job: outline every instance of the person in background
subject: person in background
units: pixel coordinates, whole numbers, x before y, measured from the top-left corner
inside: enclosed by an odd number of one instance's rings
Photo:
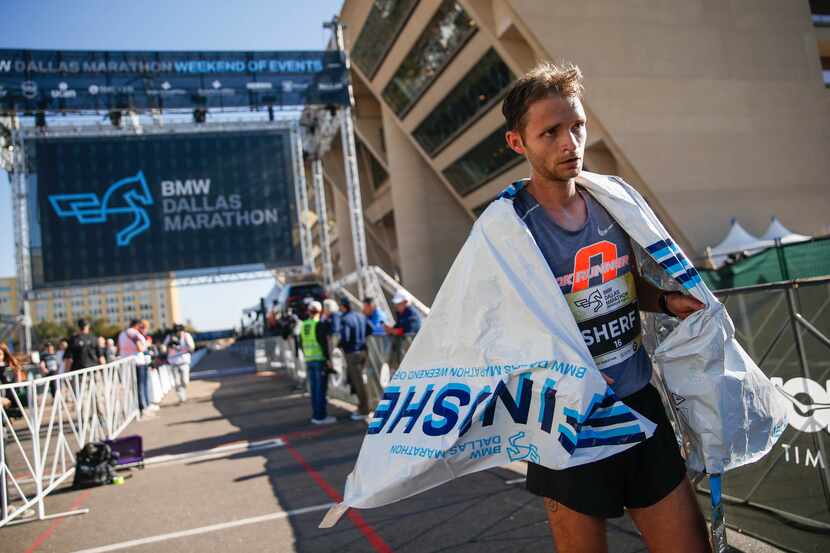
[[[329,322],[331,333],[331,347],[335,348],[339,346],[341,322],[342,318],[339,305],[335,300],[330,298],[323,301],[323,305],[322,320]]]
[[[54,344],[49,342],[45,344],[44,350],[40,355],[40,361],[39,366],[40,374],[44,377],[54,376],[55,375],[60,374],[59,367],[59,363]],[[57,385],[57,380],[53,380],[49,382],[49,389],[53,398],[55,397]]]
[[[340,346],[345,355],[348,379],[352,388],[358,399],[358,410],[351,415],[352,420],[365,420],[369,412],[368,396],[364,377],[367,361],[367,350],[366,341],[367,331],[372,331],[364,314],[352,310],[349,300],[343,296],[340,300],[341,311],[340,338]]]
[[[195,343],[191,334],[185,330],[184,326],[180,324],[174,324],[174,332],[165,338],[164,345],[167,349],[167,360],[173,374],[177,394],[180,403],[184,403],[187,398],[186,388],[189,382],[191,355],[195,350]]]
[[[24,381],[25,379],[20,363],[12,354],[8,348],[7,344],[0,342],[0,376],[3,384],[10,384]],[[8,400],[8,405],[4,402],[5,408],[18,412],[21,405],[24,409],[28,404],[28,397],[25,389],[17,388],[15,392],[11,389],[7,390],[4,398]],[[20,402],[20,406],[18,406],[14,399],[16,394]]]
[[[137,319],[132,319],[128,328],[122,331],[118,337],[118,348],[120,357],[135,357],[136,361],[136,381],[140,413],[142,417],[147,416],[152,416],[150,411],[146,411],[149,406],[148,369],[144,353],[147,347],[146,340],[140,329],[143,322]]]
[[[374,299],[370,297],[363,298],[363,304],[362,311],[372,329],[371,334],[377,336],[386,336],[386,331],[384,326],[387,321],[386,315],[379,309],[375,303]]]
[[[399,291],[392,297],[395,313],[395,326],[385,325],[386,332],[390,335],[402,337],[407,336],[413,337],[420,330],[421,324],[421,320],[420,316],[417,312],[410,304],[410,298],[404,291]]]
[[[59,368],[59,374],[64,372],[65,365],[64,361],[66,352],[68,348],[68,339],[63,338],[58,341],[58,347],[55,355],[58,362]]]
[[[311,392],[312,414],[311,422],[318,425],[335,423],[336,419],[331,416],[327,416],[327,407],[326,398],[328,378],[327,369],[330,365],[329,340],[331,333],[331,324],[327,321],[321,321],[322,305],[317,301],[311,301],[308,307],[309,316],[302,324],[300,339],[301,345],[305,360],[307,376]]]
[[[7,376],[6,372],[7,366],[8,350],[4,344],[0,344],[0,385],[9,384],[13,382],[11,378]],[[7,390],[5,395],[0,395],[0,408],[4,411],[11,408],[13,401],[11,397],[11,390]],[[0,521],[5,520],[8,513],[1,507],[6,503],[4,496],[4,489],[3,482],[0,482]],[[5,448],[5,444],[10,439],[3,435],[2,447]],[[5,425],[0,425],[4,433],[6,430]],[[5,460],[5,449],[2,451]],[[13,510],[9,504],[9,511]],[[5,478],[5,473],[2,477]]]
[[[90,325],[86,319],[81,318],[77,322],[78,332],[69,339],[68,347],[64,356],[64,361],[65,371],[79,370],[106,363],[105,362],[104,352],[99,348],[98,339],[95,335],[91,333]]]
[[[391,348],[390,363],[390,370],[393,375],[402,362],[414,338],[421,326],[421,319],[418,313],[410,304],[410,298],[406,292],[399,290],[392,299],[395,321],[394,325],[385,325],[386,333],[393,338]]]
[[[103,354],[104,360],[108,363],[114,360],[115,358],[112,353],[107,346],[107,339],[103,336],[99,336],[97,340],[99,349]]]
[[[106,343],[107,353],[108,351],[107,358],[109,360],[113,360],[117,359],[118,355],[117,348],[114,339],[110,338],[106,338]]]
[[[290,307],[288,312],[290,317],[294,318],[294,324],[292,328],[295,353],[295,358],[299,357],[300,343],[301,338],[302,320]]]
[[[21,382],[25,380],[25,376],[23,374],[23,370],[18,360],[11,353],[6,343],[0,343],[0,373],[5,374],[8,383]]]
[[[268,336],[277,336],[279,333],[279,310],[278,301],[274,300],[271,307],[268,312],[266,316],[266,327]]]

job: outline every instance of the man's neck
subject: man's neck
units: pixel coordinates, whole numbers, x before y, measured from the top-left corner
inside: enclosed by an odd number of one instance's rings
[[[527,190],[536,200],[541,206],[549,211],[568,211],[573,206],[574,202],[580,199],[576,190],[575,178],[567,181],[561,181],[548,179],[532,174],[529,182],[527,186]]]
[[[542,178],[533,174],[527,188],[528,192],[534,197],[539,204],[559,226],[569,231],[576,231],[583,227],[587,219],[587,205],[576,189],[575,178],[567,181],[556,181]]]

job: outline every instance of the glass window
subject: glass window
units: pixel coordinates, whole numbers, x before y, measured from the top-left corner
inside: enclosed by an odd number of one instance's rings
[[[388,176],[387,172],[380,163],[374,156],[369,149],[364,146],[361,142],[357,142],[357,149],[358,157],[367,160],[371,174],[372,185],[374,189],[378,189],[386,180]]]
[[[397,115],[402,119],[466,42],[477,30],[475,22],[454,0],[444,0],[437,12],[430,21],[383,92],[383,97]]]
[[[442,172],[453,187],[460,195],[465,196],[500,174],[521,162],[524,158],[509,148],[506,143],[505,138],[506,126],[501,126]]]
[[[369,79],[372,79],[394,43],[401,30],[405,25],[414,9],[418,5],[418,0],[375,0],[368,16],[351,52],[351,59]]]
[[[440,149],[498,102],[515,77],[494,49],[490,49],[460,81],[446,97],[422,123],[415,129],[413,136],[430,156],[435,156]]]
[[[379,188],[388,178],[388,174],[383,167],[374,156],[369,154],[370,165],[373,181],[373,185],[375,189]]]

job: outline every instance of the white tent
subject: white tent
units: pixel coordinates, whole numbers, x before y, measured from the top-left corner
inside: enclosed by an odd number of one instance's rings
[[[725,238],[717,245],[707,249],[707,254],[715,267],[717,268],[723,265],[730,254],[745,253],[750,255],[768,246],[759,239],[748,232],[733,217],[730,228]]]
[[[786,244],[810,240],[810,236],[794,233],[786,228],[777,217],[773,216],[771,221],[765,233],[761,236],[760,240],[772,242],[774,244],[775,239],[780,239],[782,244]]]
[[[752,255],[770,247],[774,247],[776,239],[780,239],[782,244],[788,244],[812,239],[811,237],[791,232],[774,215],[764,235],[759,238],[752,235],[739,224],[735,218],[732,219],[731,226],[725,238],[716,246],[707,249],[707,255],[716,269],[724,265],[730,254],[737,254]]]

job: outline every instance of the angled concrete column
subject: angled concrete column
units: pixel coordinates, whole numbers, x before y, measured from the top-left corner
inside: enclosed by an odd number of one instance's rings
[[[409,138],[402,132],[390,111],[384,105],[383,112],[383,121],[400,264],[404,286],[427,304],[431,303],[445,276],[467,236],[472,224],[471,218],[413,146]]]
[[[336,192],[333,194],[338,240],[337,238],[336,248],[339,254],[339,266],[340,272],[336,277],[346,275],[356,270],[353,242],[351,234],[350,215],[348,204],[346,197],[342,194]]]

